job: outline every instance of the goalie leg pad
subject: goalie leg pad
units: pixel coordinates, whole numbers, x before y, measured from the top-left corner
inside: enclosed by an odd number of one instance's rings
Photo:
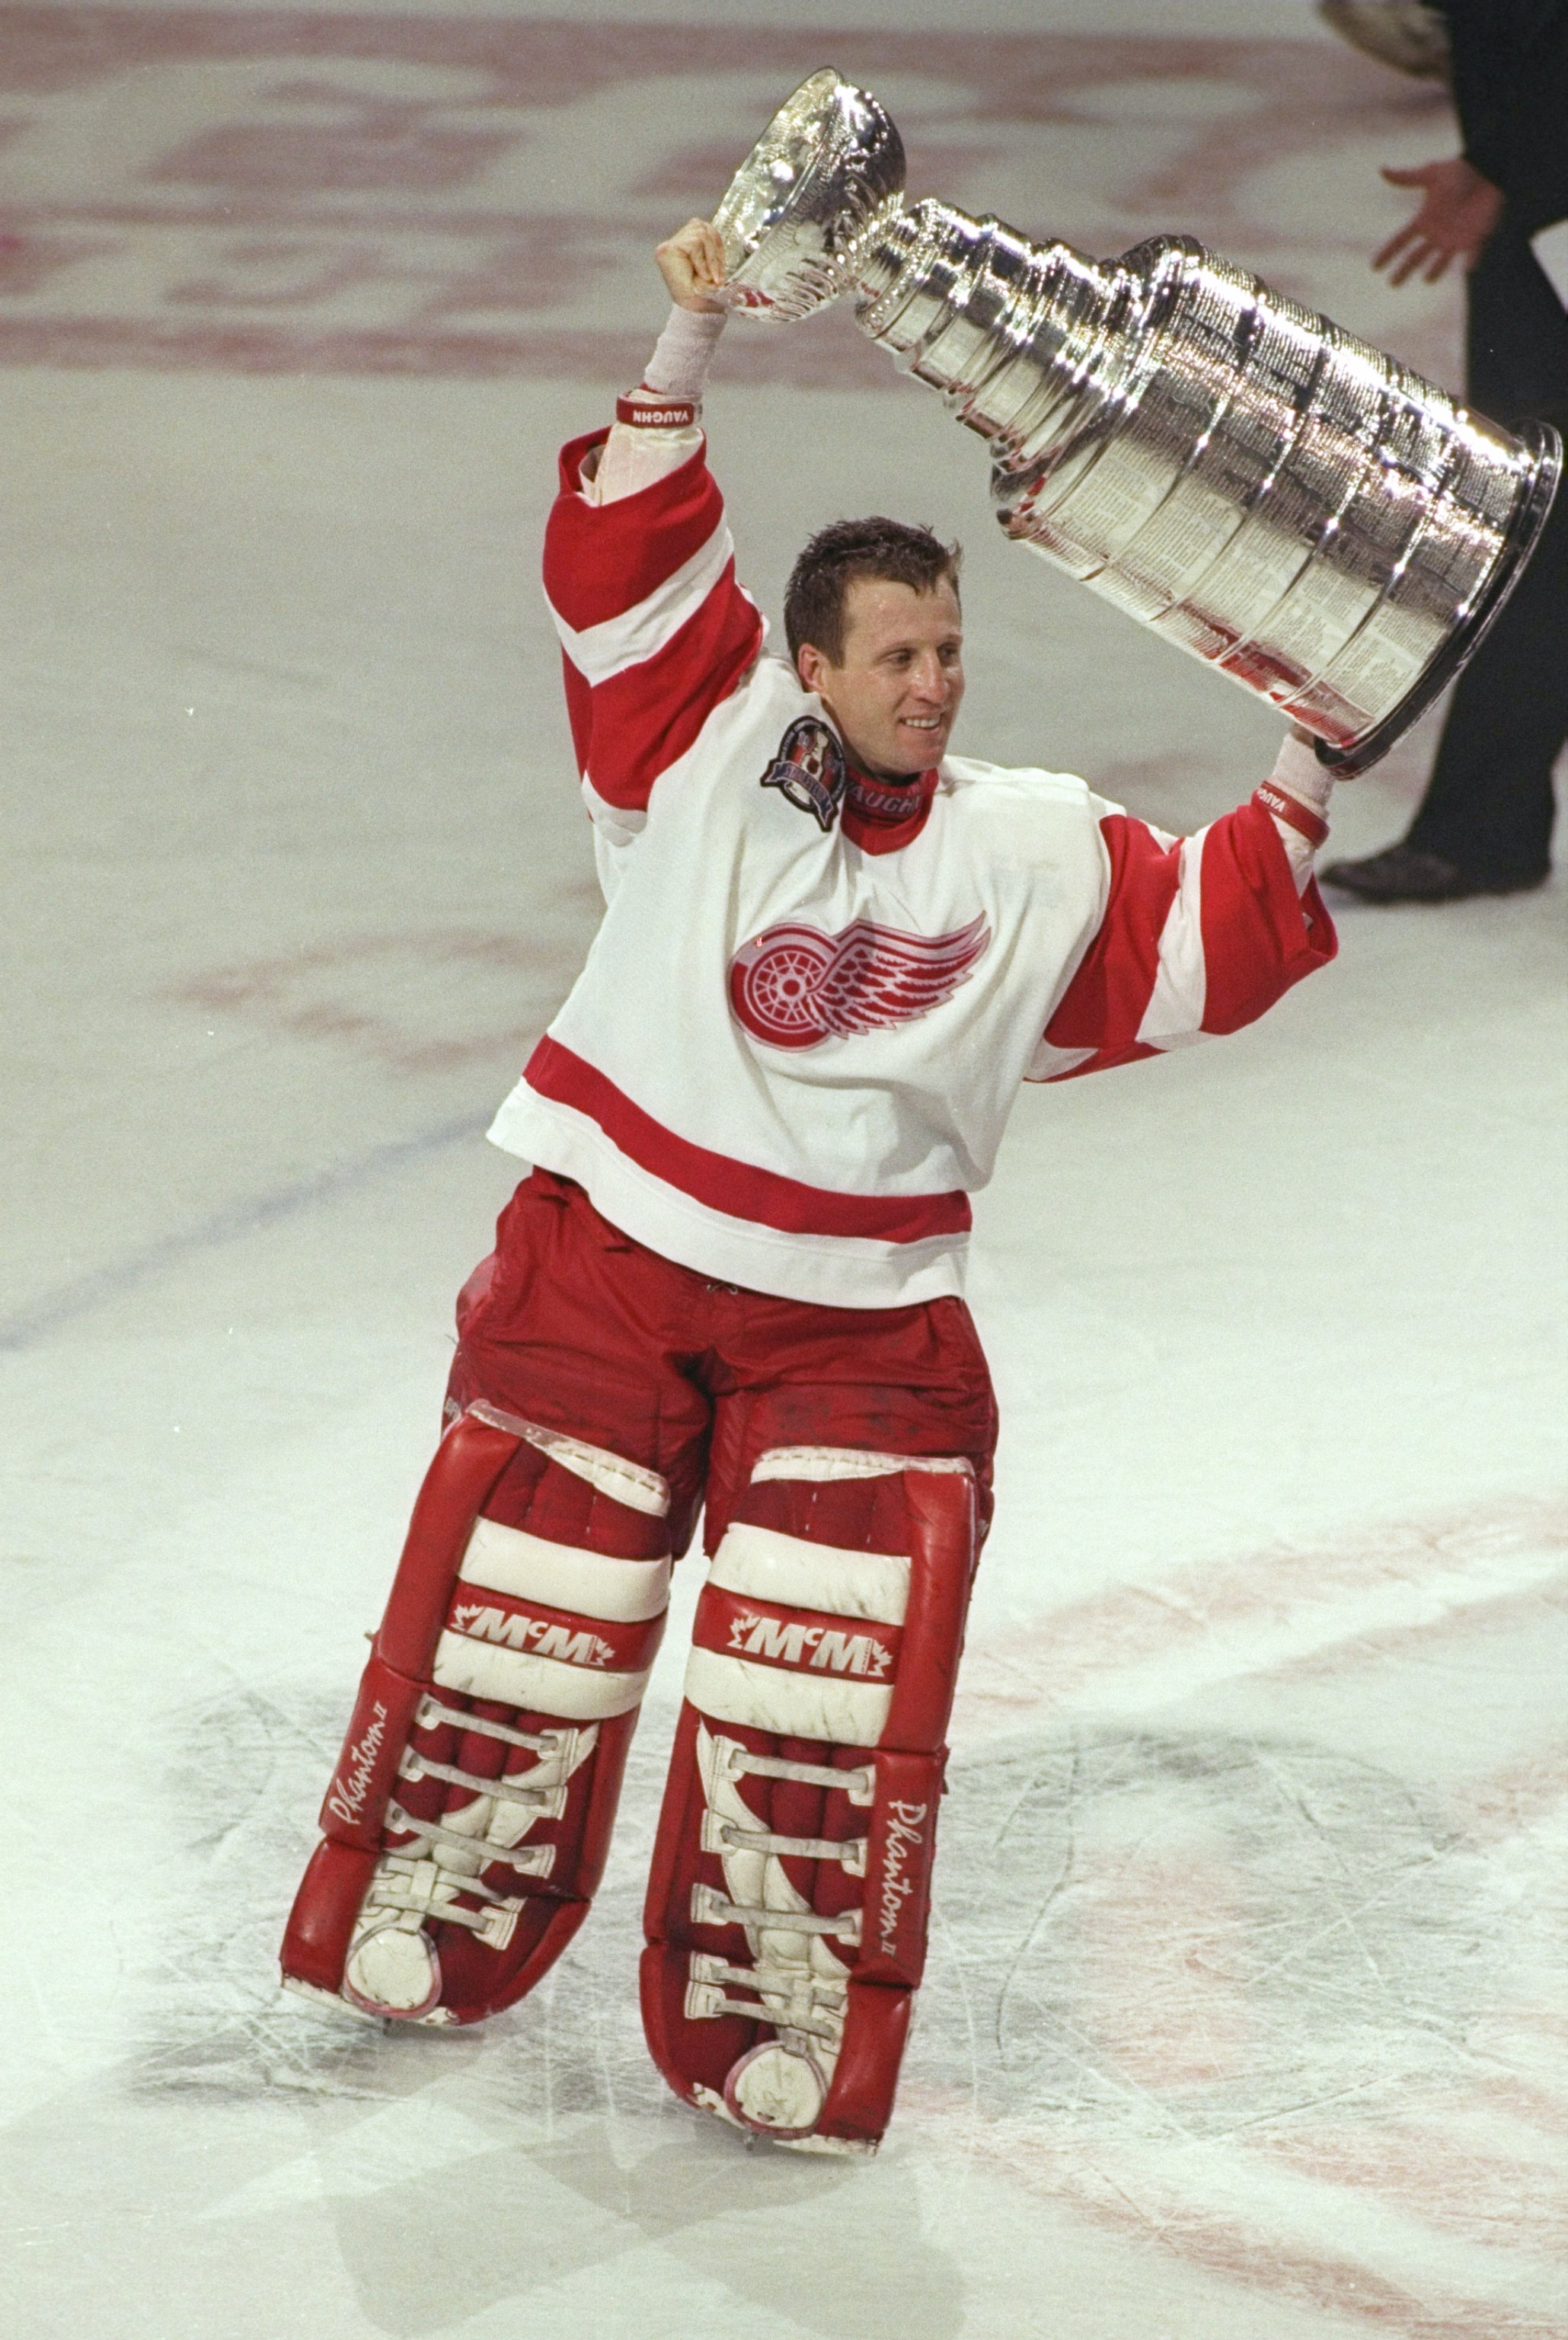
[[[379,2017],[441,2024],[471,2022],[514,2002],[548,1968],[581,1922],[601,1876],[631,1734],[668,1604],[667,1491],[656,1473],[565,1435],[477,1405],[447,1432],[416,1504],[408,1541],[320,1819],[323,1836],[298,1894],[281,1951],[285,1984]]]
[[[817,1451],[764,1454],[718,1549],[701,1601],[647,1898],[642,1986],[645,2028],[656,2060],[676,2093],[734,2123],[803,2150],[872,2152],[889,2119],[912,1998],[923,1968],[931,1870],[948,1720],[976,1550],[973,1479],[967,1464]]]

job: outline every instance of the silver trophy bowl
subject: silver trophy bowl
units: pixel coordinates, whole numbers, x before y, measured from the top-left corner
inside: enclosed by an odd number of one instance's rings
[[[794,94],[735,177],[714,218],[725,242],[729,305],[768,321],[793,322],[851,292],[861,327],[990,444],[996,515],[1006,532],[1313,733],[1321,760],[1346,777],[1386,754],[1471,655],[1521,572],[1551,507],[1562,460],[1556,433],[1539,424],[1516,436],[1474,414],[1422,377],[1186,238],[1158,238],[1104,263],[932,199],[904,208],[902,144],[878,102],[824,69]]]
[[[867,234],[902,206],[906,159],[899,134],[877,100],[827,68],[808,78],[778,112],[739,170],[713,217],[725,249],[727,305],[773,322],[794,322],[853,288],[853,260]]]

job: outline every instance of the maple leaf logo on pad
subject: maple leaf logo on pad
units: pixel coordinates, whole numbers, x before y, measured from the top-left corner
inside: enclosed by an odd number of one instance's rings
[[[831,1036],[853,1036],[922,1017],[945,1002],[968,979],[991,940],[983,915],[953,933],[928,937],[858,918],[835,936],[794,921],[771,927],[744,946],[730,965],[729,989],[734,1013],[753,1036],[773,1046],[808,1048]]]

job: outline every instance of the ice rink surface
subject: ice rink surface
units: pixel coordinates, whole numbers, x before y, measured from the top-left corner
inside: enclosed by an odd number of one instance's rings
[[[874,2165],[831,2165],[744,2144],[667,2097],[643,2051],[633,1988],[638,1901],[697,1572],[685,1566],[597,1915],[536,1998],[478,2033],[380,2035],[280,1997],[274,1948],[438,1414],[455,1293],[514,1175],[480,1134],[592,934],[596,898],[534,563],[557,440],[600,419],[662,314],[646,247],[715,193],[777,98],[826,60],[878,88],[906,134],[913,184],[1102,252],[1186,229],[1446,380],[1455,376],[1457,294],[1384,286],[1365,256],[1403,213],[1375,166],[1446,150],[1443,100],[1337,48],[1301,5],[705,5],[667,15],[625,0],[573,12],[0,8],[0,394],[8,868],[4,1571],[12,1670],[5,2118],[6,2330],[21,2340],[1561,2340],[1568,2332],[1568,1578],[1564,1578],[1563,894],[1342,917],[1340,960],[1239,1039],[1022,1099],[978,1226],[972,1299],[1004,1401],[1000,1500],[961,1687],[929,1977],[891,2137]],[[1261,710],[1001,540],[988,516],[982,451],[834,313],[786,337],[730,330],[708,417],[747,580],[770,611],[805,531],[840,512],[891,509],[964,538],[971,682],[961,748],[1072,769],[1169,828],[1201,826],[1265,773],[1276,729]],[[1430,753],[1431,728],[1338,800],[1336,850],[1398,834]]]

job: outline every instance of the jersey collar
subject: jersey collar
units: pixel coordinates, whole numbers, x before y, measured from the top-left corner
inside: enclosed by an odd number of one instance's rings
[[[925,826],[939,779],[939,768],[932,768],[900,787],[869,777],[846,759],[847,780],[841,818],[842,833],[863,851],[876,856],[894,851],[911,843]]]

